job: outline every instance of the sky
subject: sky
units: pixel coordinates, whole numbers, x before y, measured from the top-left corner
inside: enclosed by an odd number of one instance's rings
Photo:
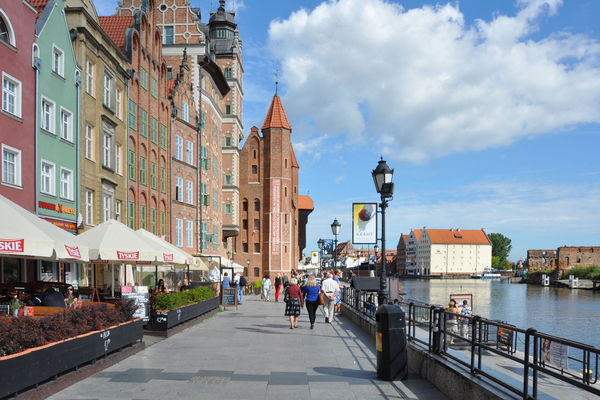
[[[442,229],[483,229],[489,233],[501,233],[512,240],[511,262],[526,258],[527,249],[554,249],[559,246],[600,245],[600,160],[600,27],[594,17],[600,14],[600,3],[596,0],[490,0],[438,1],[342,0],[320,1],[298,0],[228,0],[226,9],[234,9],[243,46],[244,68],[244,135],[254,126],[261,127],[278,82],[278,91],[292,128],[292,140],[300,168],[299,194],[309,194],[316,205],[308,221],[306,257],[317,248],[317,240],[333,238],[330,226],[335,217],[341,222],[340,241],[352,240],[352,202],[378,202],[371,174],[382,155],[394,172],[395,191],[386,213],[386,249],[395,248],[401,233],[424,227]],[[201,8],[203,23],[218,6],[218,0],[191,0],[193,6]],[[99,15],[113,15],[117,0],[94,0]]]

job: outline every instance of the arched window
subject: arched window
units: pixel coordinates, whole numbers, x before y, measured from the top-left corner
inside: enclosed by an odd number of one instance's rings
[[[256,211],[260,211],[260,202],[259,200],[255,200],[254,205],[255,212]]]
[[[0,9],[0,40],[10,44],[16,47],[15,36],[14,31],[10,22],[6,15],[2,9]]]

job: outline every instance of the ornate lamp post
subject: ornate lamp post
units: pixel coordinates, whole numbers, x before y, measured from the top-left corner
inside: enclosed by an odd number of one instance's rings
[[[337,247],[338,241],[337,237],[338,237],[340,231],[341,225],[338,221],[336,217],[331,225],[332,232],[335,238],[334,243],[334,270],[337,266]]]
[[[250,264],[251,262],[249,258],[247,261],[246,275],[249,276],[249,272]]]
[[[380,248],[379,247],[377,244],[375,244],[374,249],[375,254],[374,265],[375,272],[379,271],[378,270],[377,264],[377,260]]]
[[[394,186],[392,179],[394,170],[388,167],[387,163],[381,158],[376,168],[372,171],[372,175],[377,192],[380,194],[381,200],[380,206],[382,215],[381,234],[382,268],[381,266],[380,285],[380,289],[378,295],[379,305],[385,304],[387,293],[386,270],[385,243],[385,210],[388,204],[388,200],[392,200]]]
[[[320,254],[319,263],[319,274],[321,273],[323,260],[323,249],[324,243],[323,239],[319,239],[318,242],[317,242]]]

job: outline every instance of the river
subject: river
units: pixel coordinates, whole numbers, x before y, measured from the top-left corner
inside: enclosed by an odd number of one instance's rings
[[[566,288],[545,287],[515,283],[511,283],[507,280],[441,279],[431,280],[406,280],[400,282],[407,294],[406,298],[413,299],[432,304],[447,305],[450,294],[473,294],[473,313],[485,318],[504,321],[522,328],[534,328],[541,332],[591,345],[600,349],[600,293],[589,290],[573,290]]]

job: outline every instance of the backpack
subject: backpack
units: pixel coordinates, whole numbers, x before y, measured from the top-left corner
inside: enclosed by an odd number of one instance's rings
[[[242,275],[240,276],[239,285],[241,286],[245,286],[247,285],[247,281],[245,277]]]

